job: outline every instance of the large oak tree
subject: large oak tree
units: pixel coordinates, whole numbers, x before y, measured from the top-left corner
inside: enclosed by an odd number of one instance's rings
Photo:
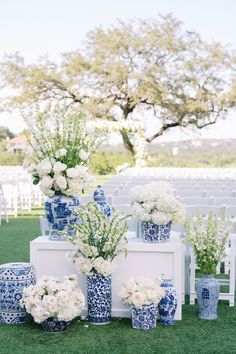
[[[197,33],[184,30],[182,24],[170,14],[156,19],[130,21],[126,23],[120,21],[116,26],[106,29],[98,28],[87,34],[84,46],[73,52],[63,54],[62,60],[60,64],[53,63],[47,59],[42,60],[35,64],[25,64],[24,59],[17,54],[7,57],[1,65],[3,88],[7,88],[14,92],[8,99],[8,107],[25,107],[43,102],[44,107],[49,108],[57,102],[62,102],[71,105],[77,105],[88,113],[91,118],[99,118],[103,120],[122,121],[133,120],[134,127],[138,116],[143,113],[143,119],[147,121],[148,117],[145,113],[148,109],[160,122],[160,128],[147,137],[147,142],[151,142],[166,131],[175,127],[182,127],[195,126],[200,129],[204,127],[215,123],[219,118],[223,118],[235,101],[232,93],[235,58],[228,50],[218,43],[205,43]],[[122,127],[120,131],[125,147],[134,154],[134,146],[128,130]]]

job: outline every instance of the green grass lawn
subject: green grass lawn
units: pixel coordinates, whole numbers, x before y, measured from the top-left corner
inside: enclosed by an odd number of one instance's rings
[[[87,321],[74,320],[68,330],[62,333],[47,333],[42,330],[40,325],[32,323],[17,325],[6,325],[0,324],[0,354],[78,354],[82,353],[93,354],[117,354],[136,354],[194,353],[207,353],[232,354],[236,353],[236,309],[228,306],[227,302],[219,302],[218,317],[217,321],[204,321],[198,319],[198,310],[197,305],[192,306],[188,305],[183,305],[183,320],[176,322],[175,326],[165,327],[158,325],[156,329],[145,331],[133,330],[129,319],[113,319],[111,324],[104,326],[90,326]],[[29,261],[29,241],[33,239],[39,235],[39,228],[38,215],[42,212],[38,210],[31,216],[26,216],[10,220],[9,224],[3,223],[0,229],[0,264],[8,262],[23,261]]]

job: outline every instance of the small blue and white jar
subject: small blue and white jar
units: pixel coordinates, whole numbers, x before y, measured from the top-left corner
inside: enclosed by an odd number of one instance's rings
[[[157,315],[158,311],[157,308],[157,304],[152,303],[153,304],[146,305],[142,305],[142,307],[140,308],[131,307],[131,311],[132,327],[135,329],[145,330],[149,330],[155,328],[157,324]]]
[[[102,325],[107,324],[111,322],[112,295],[111,280],[111,275],[106,277],[99,274],[94,274],[87,277],[87,291],[88,313],[88,319],[92,325]]]
[[[42,326],[44,330],[48,332],[52,332],[56,333],[65,331],[68,327],[70,325],[71,321],[62,321],[57,319],[59,318],[55,317],[49,317],[41,323]]]
[[[153,243],[164,242],[168,242],[170,238],[171,225],[171,221],[170,221],[165,225],[157,225],[150,221],[143,221],[142,224],[142,229],[143,241],[146,242]]]
[[[68,235],[73,236],[75,232],[73,228],[73,224],[78,221],[78,217],[76,213],[80,205],[80,201],[78,197],[69,197],[62,195],[55,195],[57,196],[47,198],[45,202],[45,210],[46,216],[49,226],[49,239],[52,240],[63,241],[67,238],[59,233],[65,231]]]
[[[100,209],[104,214],[105,216],[110,217],[111,215],[111,209],[110,205],[106,202],[106,199],[105,194],[101,186],[99,184],[94,192],[93,197],[93,198],[95,202],[96,202]]]
[[[166,325],[173,325],[175,321],[174,320],[175,315],[177,307],[177,296],[176,291],[171,281],[168,280],[163,282],[160,286],[165,289],[165,294],[164,298],[161,299],[158,305],[159,314],[160,316],[160,320],[161,324]]]
[[[11,324],[19,324],[27,322],[30,318],[26,311],[20,305],[20,301],[22,297],[24,288],[32,285],[36,284],[36,277],[33,265],[26,263],[9,263],[0,265],[0,323]]]
[[[199,319],[213,320],[217,319],[217,309],[220,290],[219,280],[215,279],[213,275],[204,275],[197,281],[196,286],[197,299],[199,308]]]

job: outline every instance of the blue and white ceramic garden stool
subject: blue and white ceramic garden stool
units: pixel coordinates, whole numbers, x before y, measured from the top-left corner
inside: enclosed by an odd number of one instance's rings
[[[9,263],[0,265],[0,322],[8,324],[18,324],[27,322],[29,319],[29,317],[25,310],[20,306],[20,301],[22,297],[23,291],[24,288],[36,283],[36,278],[34,268],[32,264],[26,263]]]

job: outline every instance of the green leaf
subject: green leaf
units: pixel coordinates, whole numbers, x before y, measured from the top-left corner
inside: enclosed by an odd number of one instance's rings
[[[40,182],[40,178],[38,176],[34,178],[33,183],[35,185],[36,185]]]

